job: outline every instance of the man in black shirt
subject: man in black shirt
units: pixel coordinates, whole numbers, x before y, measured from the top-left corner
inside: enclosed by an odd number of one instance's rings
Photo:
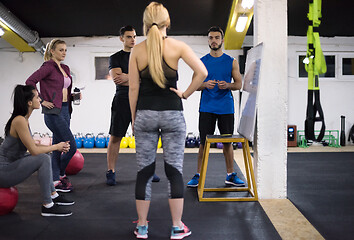
[[[111,135],[107,151],[107,162],[108,170],[106,174],[107,182],[106,180],[107,185],[116,185],[115,174],[115,169],[116,161],[118,157],[121,139],[125,136],[126,132],[131,121],[131,115],[128,95],[129,87],[128,70],[130,53],[136,42],[136,34],[135,29],[131,26],[125,26],[120,29],[120,39],[123,44],[123,49],[109,57],[109,73],[116,85],[116,93],[112,102],[111,113],[111,123],[109,132]]]

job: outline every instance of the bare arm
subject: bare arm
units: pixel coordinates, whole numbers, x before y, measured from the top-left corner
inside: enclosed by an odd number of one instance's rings
[[[10,131],[10,135],[17,137],[19,137],[30,153],[30,154],[35,156],[39,154],[46,153],[48,153],[55,150],[65,152],[69,151],[71,145],[67,142],[61,142],[57,144],[49,146],[37,145],[31,135],[28,127],[28,123],[26,119],[22,116],[17,116],[12,122]]]
[[[116,85],[129,86],[129,81],[128,74],[123,73],[121,68],[112,68],[109,72],[109,73],[113,80]]]
[[[41,104],[42,105],[50,109],[52,109],[54,106],[55,105],[51,102],[49,102],[49,99],[45,100],[42,97],[36,86],[38,82],[39,82],[50,74],[50,68],[44,66],[48,64],[46,63],[44,63],[41,67],[32,74],[26,81],[26,85],[30,85],[34,86],[39,93],[39,95],[43,101]]]
[[[240,90],[242,86],[242,77],[239,71],[239,67],[238,63],[234,58],[233,62],[232,73],[232,77],[234,81],[231,83],[229,83],[225,81],[219,81],[218,83],[218,87],[221,89],[229,89],[233,91],[238,90]]]
[[[236,59],[234,59],[233,64],[232,72],[232,76],[234,80],[234,81],[231,85],[230,89],[233,90],[240,90],[242,86],[242,77],[239,70],[239,65]]]
[[[140,83],[139,72],[137,62],[137,49],[134,48],[131,53],[129,63],[129,72],[128,76],[129,80],[129,100],[131,112],[132,120],[132,129],[134,132],[134,125],[136,113],[136,107],[138,98]]]
[[[175,92],[176,92],[177,95],[182,98],[188,98],[194,91],[198,90],[207,76],[208,73],[204,65],[201,60],[197,57],[193,51],[187,44],[183,43],[181,43],[181,57],[186,63],[194,72],[193,76],[192,77],[192,81],[186,90],[183,92],[177,89],[170,89]]]

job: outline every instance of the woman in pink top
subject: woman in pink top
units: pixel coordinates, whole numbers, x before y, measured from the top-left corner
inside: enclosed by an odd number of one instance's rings
[[[72,79],[69,67],[61,62],[65,59],[67,50],[66,43],[59,39],[54,39],[47,44],[44,56],[44,62],[40,68],[36,71],[26,80],[26,84],[35,86],[39,81],[40,89],[39,94],[41,98],[42,112],[44,115],[45,124],[53,132],[53,144],[70,141],[70,150],[66,153],[62,154],[58,151],[53,151],[52,158],[53,181],[56,191],[69,192],[72,190],[72,185],[66,175],[65,170],[69,162],[77,150],[76,143],[70,128],[70,121],[72,109],[71,103],[72,99],[71,91],[72,85]]]

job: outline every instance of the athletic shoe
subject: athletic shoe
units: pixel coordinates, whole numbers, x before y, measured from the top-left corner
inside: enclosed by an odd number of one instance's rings
[[[245,186],[245,183],[239,178],[238,178],[236,173],[235,172],[228,175],[227,176],[225,182],[225,184],[229,185],[238,186],[236,187],[241,187]]]
[[[153,176],[152,182],[159,182],[160,181],[160,177],[158,177],[155,173]]]
[[[73,187],[72,184],[69,179],[66,175],[62,177],[60,177],[60,180],[63,184],[64,185],[68,187],[69,189],[70,187],[72,191]]]
[[[116,173],[111,170],[110,170],[106,172],[106,176],[107,180],[106,179],[106,184],[110,186],[116,185],[115,174]]]
[[[66,186],[62,181],[59,181],[55,186],[55,190],[58,192],[69,192],[72,190],[72,186],[71,188]]]
[[[72,212],[69,210],[65,210],[60,206],[56,204],[54,204],[51,208],[47,208],[43,206],[42,205],[41,214],[43,216],[54,216],[63,217],[72,215]]]
[[[197,187],[199,183],[199,179],[200,175],[199,173],[195,174],[194,176],[187,184],[188,187]]]
[[[135,236],[136,234],[136,238],[141,239],[147,239],[148,237],[148,225],[144,226],[146,225],[141,226],[137,225],[135,230],[134,231]]]
[[[55,204],[60,205],[66,206],[73,205],[75,202],[71,200],[66,199],[63,195],[59,195],[59,196],[51,200],[55,203]]]
[[[184,225],[184,223],[182,223],[183,225],[182,228],[176,227],[172,227],[171,234],[171,238],[169,239],[183,239],[183,238],[188,236],[192,233],[188,227]]]

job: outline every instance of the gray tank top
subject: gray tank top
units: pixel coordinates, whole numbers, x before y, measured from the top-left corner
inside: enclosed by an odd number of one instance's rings
[[[15,161],[25,156],[27,150],[20,138],[16,138],[10,135],[9,135],[5,137],[5,139],[0,147],[0,168],[4,167],[10,163]]]

